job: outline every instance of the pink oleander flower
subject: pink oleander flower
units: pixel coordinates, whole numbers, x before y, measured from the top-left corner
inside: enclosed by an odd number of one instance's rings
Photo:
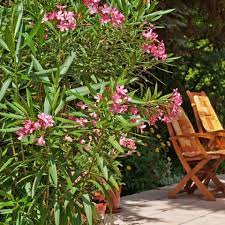
[[[62,5],[61,5],[57,5],[57,7],[59,10],[63,10],[67,7]]]
[[[131,115],[132,114],[133,115],[137,115],[138,114],[138,110],[137,107],[133,106],[130,108]]]
[[[117,86],[115,92],[112,96],[113,103],[112,104],[110,111],[115,114],[116,113],[123,113],[127,111],[128,110],[128,106],[127,103],[131,101],[131,99],[128,95],[128,90],[124,88],[123,84],[122,86]]]
[[[141,48],[144,53],[152,54],[155,59],[157,60],[162,59],[160,60],[165,61],[167,57],[165,46],[163,41],[160,41],[156,38],[158,38],[158,36],[156,32],[154,32],[154,28],[155,29],[153,25],[151,25],[147,30],[142,32],[142,36],[146,39],[146,43],[143,43],[141,47]],[[150,40],[150,44],[149,42]]]
[[[163,118],[161,120],[165,123],[170,123],[171,122],[171,118],[168,117],[170,116],[163,116]]]
[[[124,85],[120,85],[122,86],[117,86],[116,89],[116,93],[120,95],[125,96],[128,94],[128,90],[124,88]]]
[[[62,22],[63,21],[65,20],[65,13],[64,15],[65,12],[61,10],[57,12],[56,17],[57,20]]]
[[[165,48],[163,41],[159,42],[156,46],[155,42],[154,44],[146,44],[146,43],[141,46],[142,51],[145,53],[152,54],[156,60],[161,59],[163,61],[165,61],[167,57],[166,51]]]
[[[75,14],[73,12],[69,11],[70,12],[64,12],[64,16],[65,20],[67,20],[69,22],[74,22],[74,20]]]
[[[37,141],[37,145],[42,146],[43,146],[47,143],[46,142],[43,136],[42,136],[38,138]]]
[[[84,139],[80,140],[79,144],[80,143],[81,144],[85,144],[86,142]]]
[[[100,94],[96,94],[94,97],[94,98],[98,104],[103,98],[104,97]]]
[[[113,27],[114,26],[118,26],[124,23],[125,21],[125,16],[120,12],[116,9],[114,8],[111,13],[111,17],[113,19],[111,19]]]
[[[93,129],[93,132],[99,136],[100,136],[101,132],[101,130],[99,129]]]
[[[46,128],[51,127],[55,124],[54,123],[52,116],[48,115],[44,113],[40,113],[42,114],[38,114],[38,116],[37,116],[39,120],[38,121],[41,126],[41,127]]]
[[[154,125],[156,122],[156,121],[160,120],[166,123],[170,123],[172,119],[176,117],[180,111],[180,107],[183,102],[182,96],[181,95],[178,91],[177,89],[173,89],[173,92],[171,98],[169,100],[170,102],[167,108],[169,111],[169,113],[166,113],[164,112],[160,109],[159,108],[155,114],[154,114],[150,120],[150,125]]]
[[[143,121],[138,127],[137,125],[137,129],[140,130],[141,133],[144,133],[144,129],[146,128],[146,125]]]
[[[158,38],[158,34],[154,32],[154,27],[153,26],[149,26],[151,27],[147,30],[142,32],[142,36],[147,40],[156,41],[157,42],[158,41],[157,38]]]
[[[74,140],[68,135],[67,134],[64,138],[65,141],[72,142]]]
[[[42,21],[42,23],[45,22],[50,21],[56,19],[57,15],[58,14],[54,11],[47,13],[44,14]]]
[[[79,101],[76,105],[82,109],[85,109],[89,107],[83,102],[83,101]]]
[[[41,126],[38,122],[34,122],[30,120],[25,120],[23,123],[23,127],[19,129],[16,133],[18,137],[19,140],[23,140],[21,139],[26,136],[31,134],[37,130],[39,130]]]
[[[94,119],[98,119],[98,114],[94,112],[93,112],[89,114],[91,115],[90,116]]]
[[[122,105],[115,103],[113,103],[111,107],[110,111],[115,114],[117,113],[121,114],[119,113],[125,113],[128,109],[128,105]]]
[[[149,53],[151,53],[150,49],[151,45],[149,44],[144,43],[141,47],[141,50],[145,53],[151,54]]]
[[[104,15],[106,14],[110,14],[112,9],[108,4],[104,4],[103,6],[99,7],[99,11]]]
[[[57,28],[62,32],[68,31],[69,29],[67,24],[61,21],[60,24],[57,25]]]
[[[110,23],[114,26],[118,26],[124,23],[125,19],[125,17],[120,11],[115,8],[111,8],[108,4],[104,4],[104,5],[98,8],[98,11],[101,17],[100,22],[101,24],[105,24]]]
[[[84,5],[89,9],[91,15],[92,14],[93,14],[97,13],[99,5],[99,4],[101,0],[83,0]]]
[[[119,95],[121,94],[115,93],[112,98],[113,102],[117,104],[119,104],[123,102],[123,96]]]
[[[69,11],[65,11],[65,6],[58,6],[56,7],[60,10],[56,11],[45,13],[42,21],[43,22],[54,20],[56,24],[56,27],[62,32],[64,32],[70,30],[74,30],[76,26],[75,16],[73,12]]]
[[[94,120],[91,121],[92,125],[97,126],[98,121]]]
[[[150,119],[149,123],[150,123],[151,126],[155,125],[156,121],[157,123],[158,118],[158,114],[154,114]]]
[[[81,118],[75,118],[74,121],[78,123],[81,127],[85,127],[85,126],[88,121],[86,118],[85,118],[79,117]]]
[[[141,116],[139,115],[135,115],[135,117],[132,117],[130,120],[129,119],[130,123],[135,123],[136,124],[140,122]]]
[[[136,149],[136,144],[134,140],[128,138],[122,137],[121,137],[119,141],[120,145],[129,149],[134,150]]]
[[[179,112],[180,112],[180,106],[182,105],[183,101],[181,94],[178,91],[178,89],[173,89],[173,91],[171,99],[171,117],[176,117]]]
[[[102,24],[106,24],[110,22],[111,21],[110,16],[106,14],[107,15],[102,15],[100,19],[100,23]]]

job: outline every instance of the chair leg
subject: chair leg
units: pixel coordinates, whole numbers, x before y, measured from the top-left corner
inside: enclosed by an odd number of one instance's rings
[[[225,157],[222,157],[216,160],[216,161],[209,170],[205,171],[207,172],[207,175],[203,183],[208,186],[208,185],[210,181],[211,179],[215,185],[216,185],[217,189],[222,191],[225,195],[225,187],[223,183],[218,179],[215,173],[215,172],[223,161],[224,161]]]
[[[187,172],[187,175],[183,178],[180,181],[173,190],[170,191],[168,195],[169,198],[175,198],[176,196],[187,183],[189,180],[193,180],[194,183],[203,190],[202,186],[204,186],[205,187],[198,178],[198,177],[194,175],[200,170],[208,163],[209,159],[204,159],[201,161],[192,169],[186,161],[182,160],[182,163],[184,167]],[[213,197],[213,196],[210,197],[210,194],[213,195],[210,193],[209,192],[208,197],[209,199]],[[199,185],[199,181],[201,184],[203,185]],[[206,187],[205,189],[207,190]],[[198,182],[198,186],[197,184]]]
[[[211,172],[210,173],[210,177],[215,185],[218,191],[219,190],[220,191],[225,195],[225,186],[219,179],[216,175],[215,173]]]
[[[203,176],[199,177],[199,178],[206,187],[208,187],[210,180],[212,179],[209,173],[211,170],[211,172],[216,171],[220,164],[224,161],[224,157],[220,157],[222,158],[217,159],[212,166],[203,173]],[[193,194],[194,192],[197,188],[195,184],[193,184],[193,185],[188,192],[188,194]]]
[[[200,180],[195,176],[192,177],[192,178],[196,185],[200,191],[205,197],[208,201],[215,201],[216,199],[213,195]]]
[[[188,194],[193,194],[197,188],[196,184],[193,182],[193,184],[189,190],[188,189]],[[199,179],[202,183],[204,179],[205,181],[206,174],[204,173],[200,175],[199,178]]]

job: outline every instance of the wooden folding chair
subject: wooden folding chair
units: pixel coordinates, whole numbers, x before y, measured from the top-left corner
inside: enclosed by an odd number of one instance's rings
[[[221,191],[225,196],[225,187],[224,185],[215,174],[215,171],[221,163],[225,158],[225,150],[210,151],[206,151],[204,147],[200,142],[200,138],[209,139],[215,138],[213,134],[203,133],[196,133],[190,121],[185,113],[181,107],[181,111],[177,117],[173,119],[171,123],[167,124],[171,140],[176,153],[183,167],[186,172],[186,176],[169,192],[168,196],[171,198],[175,198],[178,193],[185,192],[192,194],[197,188],[201,192],[206,199],[212,201],[216,199],[212,192],[208,188],[208,184],[211,179],[216,187],[215,191]]]
[[[192,92],[188,90],[187,92],[186,92],[190,100],[194,113],[197,125],[198,130],[200,133],[205,132],[214,132],[216,136],[217,137],[209,142],[209,146],[211,146],[215,148],[225,148],[225,131],[221,123],[220,122],[218,117],[213,108],[209,99],[206,95],[204,91],[198,92]]]

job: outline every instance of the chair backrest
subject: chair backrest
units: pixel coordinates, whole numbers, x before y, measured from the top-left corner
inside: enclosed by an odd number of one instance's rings
[[[189,119],[186,114],[182,108],[180,108],[180,112],[177,116],[177,117],[173,119],[171,123],[168,124],[168,129],[170,136],[171,137],[179,135],[184,135],[193,134],[196,132],[195,131]],[[177,147],[182,152],[196,153],[196,155],[204,151],[204,149],[200,142],[198,138],[189,136],[185,137],[179,138],[177,142],[173,141],[172,142],[176,151],[178,150]]]
[[[199,132],[208,131],[214,131],[223,130],[223,127],[218,118],[213,108],[209,99],[206,95],[205,92],[199,92],[199,93],[187,91],[188,96],[191,102],[191,104],[193,108]]]

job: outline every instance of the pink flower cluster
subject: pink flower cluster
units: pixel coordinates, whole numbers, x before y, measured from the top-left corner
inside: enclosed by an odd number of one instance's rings
[[[99,4],[101,0],[83,0],[83,2],[85,5],[89,10],[91,14],[94,14],[98,12],[98,10]]]
[[[141,47],[142,51],[145,53],[152,54],[156,60],[160,59],[163,61],[165,61],[167,57],[165,46],[163,41],[160,41],[156,38],[158,38],[158,34],[154,32],[155,27],[151,25],[147,30],[142,32],[142,36],[145,38],[146,42]]]
[[[160,120],[166,123],[170,123],[173,118],[175,118],[180,111],[180,107],[183,102],[182,97],[176,88],[175,90],[174,88],[172,95],[170,99],[170,102],[168,106],[169,113],[165,114],[163,110],[159,109],[157,111],[152,117],[150,120],[150,125],[154,125],[158,120]]]
[[[58,29],[62,32],[64,32],[70,30],[74,30],[76,26],[75,20],[75,16],[73,12],[65,10],[65,6],[57,6],[58,9],[51,12],[45,13],[43,18],[42,21],[43,22],[51,21],[55,21]]]
[[[41,129],[45,129],[54,125],[54,120],[53,122],[52,116],[43,113],[39,114],[38,114],[37,118],[39,119],[35,122],[34,122],[30,120],[25,120],[23,123],[23,127],[19,129],[16,133],[18,137],[19,140],[22,140],[23,137],[30,135],[36,131]],[[45,143],[43,136],[41,136],[41,137],[37,139],[37,143],[40,145],[46,144]]]
[[[122,136],[119,141],[120,145],[127,148],[131,150],[135,150],[136,148],[136,144],[134,140],[127,138],[123,136]]]
[[[103,6],[99,7],[99,14],[101,15],[101,19],[100,20],[101,24],[105,24],[110,23],[114,26],[118,26],[124,23],[125,19],[125,16],[120,11],[115,8],[111,8],[108,4],[104,4]]]
[[[113,102],[111,107],[110,111],[115,114],[118,113],[124,113],[128,110],[128,106],[127,103],[132,100],[131,99],[128,95],[128,90],[123,88],[125,87],[122,85],[123,86],[118,86],[117,85],[116,90],[112,97]]]
[[[177,116],[177,115],[180,111],[180,106],[182,105],[183,101],[181,94],[179,93],[177,88],[175,89],[173,89],[173,91],[170,101],[171,101],[170,106],[170,117],[173,118]]]
[[[78,118],[73,116],[69,116],[68,119],[72,120],[79,124],[81,127],[85,127],[86,123],[88,123],[88,120],[87,119],[82,117]]]
[[[102,24],[106,24],[110,23],[114,26],[118,26],[124,23],[125,19],[125,17],[118,9],[111,7],[107,4],[102,5],[104,6],[99,6],[101,0],[83,0],[83,1],[86,6],[90,11],[91,15],[92,14],[98,13],[100,16],[100,23]]]

